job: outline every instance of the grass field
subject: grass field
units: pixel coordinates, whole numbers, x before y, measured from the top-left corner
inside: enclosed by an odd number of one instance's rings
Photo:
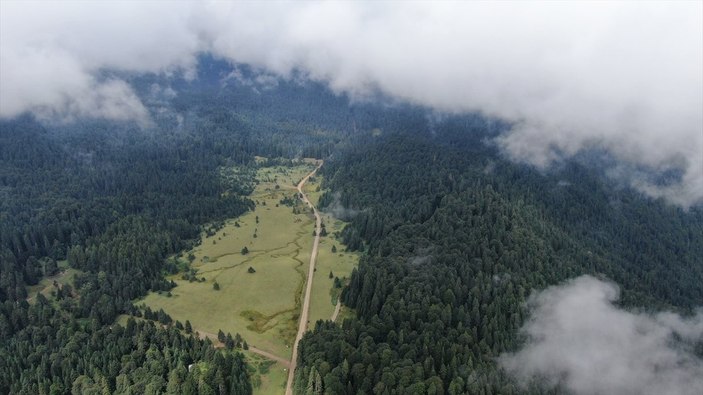
[[[167,293],[151,293],[136,305],[143,303],[155,311],[162,308],[175,320],[190,321],[194,329],[204,333],[215,334],[220,330],[234,334],[239,333],[248,344],[286,359],[290,359],[296,331],[313,240],[314,220],[310,210],[304,207],[297,197],[296,184],[315,167],[312,161],[292,167],[277,166],[258,169],[256,177],[257,184],[250,198],[256,202],[256,209],[237,218],[228,220],[223,227],[209,237],[203,232],[201,244],[190,251],[185,252],[180,259],[184,261],[191,256],[196,281],[185,280],[182,273],[171,277],[177,284],[169,297]],[[339,289],[334,287],[334,279],[329,278],[330,271],[341,279],[347,278],[358,261],[356,254],[344,252],[344,248],[334,237],[334,233],[341,230],[344,224],[328,215],[322,215],[328,234],[321,238],[310,306],[310,325],[321,319],[331,319]],[[252,368],[252,379],[257,385],[255,394],[279,394],[284,391],[287,374],[282,365],[251,352],[245,352]],[[319,177],[306,184],[305,191],[315,205],[319,198]],[[338,253],[332,253],[333,244],[337,247]],[[245,246],[249,253],[241,253]],[[216,282],[220,290],[213,289]],[[281,201],[288,197],[286,205]]]
[[[62,287],[67,284],[73,286],[73,282],[75,275],[82,272],[79,270],[68,267],[68,262],[64,260],[56,262],[60,271],[58,274],[41,279],[39,283],[35,285],[26,287],[28,297],[27,301],[31,304],[34,303],[37,293],[41,293],[50,300],[53,300],[51,294],[56,291],[56,286],[53,285],[55,281],[57,286]]]
[[[196,277],[204,282],[183,280],[179,274],[172,278],[177,284],[170,296],[152,293],[142,301],[156,311],[161,307],[176,320],[189,320],[194,328],[216,334],[220,329],[227,333],[240,333],[249,344],[285,358],[290,358],[292,342],[295,336],[302,291],[313,239],[313,217],[298,204],[299,214],[294,214],[293,208],[279,203],[286,196],[297,202],[295,184],[314,167],[307,163],[290,168],[284,167],[262,168],[257,173],[258,183],[251,197],[257,204],[255,210],[235,219],[229,220],[224,227],[209,238],[203,233],[201,245],[186,253],[195,256],[191,266],[197,270]],[[249,252],[243,256],[242,249],[246,247]],[[212,289],[216,281],[220,290]],[[256,271],[250,274],[249,267]]]
[[[328,236],[321,237],[316,266],[316,272],[314,277],[310,308],[310,322],[308,328],[312,329],[318,320],[330,320],[341,289],[334,287],[334,276],[339,278],[343,285],[350,276],[352,270],[358,263],[359,256],[355,253],[345,252],[345,247],[335,238],[334,233],[343,229],[344,223],[328,215],[323,214],[323,221],[326,225]],[[332,252],[332,246],[336,246],[337,252]],[[328,277],[332,271],[333,278]]]
[[[308,328],[312,329],[318,320],[329,320],[333,314],[339,293],[341,289],[334,287],[334,278],[338,277],[343,285],[350,276],[353,269],[358,263],[359,258],[357,253],[344,252],[345,248],[335,234],[343,229],[345,223],[325,213],[320,213],[327,230],[327,236],[321,237],[316,264],[316,271],[313,286],[310,308],[310,318]],[[317,206],[321,194],[319,177],[313,177],[304,187],[304,191],[313,204]],[[332,252],[332,246],[336,247],[337,253]],[[334,277],[328,277],[331,271]]]
[[[254,391],[257,395],[279,395],[284,392],[287,378],[287,372],[286,367],[279,363],[267,359],[257,354],[245,351],[244,353],[247,358],[247,362],[251,368],[251,378]]]

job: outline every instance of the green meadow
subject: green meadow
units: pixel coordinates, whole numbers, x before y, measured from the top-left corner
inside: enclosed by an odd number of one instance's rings
[[[318,320],[329,320],[333,314],[341,288],[335,287],[335,277],[339,278],[340,283],[345,284],[353,269],[358,263],[358,257],[357,253],[344,252],[345,248],[334,235],[343,228],[344,223],[326,214],[322,216],[328,232],[327,236],[321,237],[316,264],[316,271],[314,277],[309,316],[310,320],[308,328],[312,329]],[[333,245],[338,252],[332,252]],[[329,277],[332,272],[332,278]]]
[[[171,295],[152,293],[142,301],[154,310],[163,309],[176,320],[190,320],[194,329],[212,333],[222,332],[239,333],[250,345],[290,359],[292,342],[295,336],[305,276],[307,272],[313,238],[314,221],[312,215],[297,201],[295,184],[315,167],[310,163],[302,163],[294,167],[279,166],[259,169],[256,176],[257,184],[251,197],[256,203],[255,210],[235,219],[227,221],[225,226],[210,236],[203,233],[201,244],[183,255],[192,259],[191,267],[196,270],[196,281],[185,280],[181,273],[172,277],[177,286],[171,291]],[[286,198],[293,202],[293,207],[280,202]],[[216,283],[220,290],[214,289]]]
[[[308,329],[312,329],[318,320],[329,320],[333,314],[341,288],[335,287],[335,277],[339,278],[339,284],[345,284],[353,269],[358,263],[359,258],[357,253],[345,252],[345,248],[335,235],[343,229],[345,223],[321,211],[323,221],[328,235],[321,237],[316,264],[316,270],[313,282],[313,288],[311,298]],[[312,203],[317,207],[319,199],[322,194],[319,177],[312,177],[304,187],[304,191]],[[337,252],[332,252],[333,246]]]
[[[35,285],[26,287],[28,297],[27,301],[31,304],[35,303],[37,294],[40,293],[50,300],[53,300],[52,295],[60,288],[62,288],[66,285],[70,285],[72,288],[75,275],[81,273],[80,270],[69,267],[66,260],[56,262],[60,271],[55,275],[43,278]]]
[[[304,206],[297,197],[296,184],[314,168],[314,162],[306,161],[292,167],[276,166],[257,169],[255,190],[250,197],[256,204],[255,210],[228,221],[218,231],[201,234],[202,243],[189,251],[185,251],[179,259],[184,264],[189,260],[192,276],[181,273],[169,277],[178,285],[169,293],[152,293],[136,304],[143,303],[155,311],[161,308],[175,320],[190,321],[193,328],[214,339],[219,330],[234,335],[238,332],[249,345],[286,359],[290,359],[298,321],[313,241],[314,219],[311,210]],[[343,228],[344,223],[328,215],[322,214],[328,235],[321,238],[310,306],[310,328],[318,319],[331,319],[340,289],[334,285],[337,276],[343,284],[359,260],[355,254],[347,253],[334,235]],[[284,390],[287,374],[283,365],[254,353],[245,351],[252,368],[252,375],[258,394],[279,394]],[[321,194],[319,190],[319,176],[304,187],[312,202],[316,204]],[[334,245],[337,253],[331,252]]]
[[[261,395],[279,395],[284,392],[287,379],[287,368],[283,364],[273,361],[254,353],[249,352],[245,352],[250,369],[250,375],[254,389],[254,393]]]

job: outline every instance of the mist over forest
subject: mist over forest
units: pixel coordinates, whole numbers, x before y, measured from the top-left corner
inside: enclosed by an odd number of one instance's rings
[[[321,159],[315,208],[346,224],[334,235],[335,251],[358,254],[358,264],[347,278],[335,280],[343,318],[312,322],[297,346],[292,394],[435,393],[699,394],[703,389],[703,23],[702,2],[412,2],[77,2],[3,1],[0,6],[0,339],[0,393],[23,394],[94,393],[261,393],[268,373],[241,342],[195,336],[190,322],[140,305],[145,295],[177,293],[182,275],[195,277],[198,267],[186,256],[232,221],[263,207],[254,194],[259,170],[268,167],[291,168],[307,158]]]

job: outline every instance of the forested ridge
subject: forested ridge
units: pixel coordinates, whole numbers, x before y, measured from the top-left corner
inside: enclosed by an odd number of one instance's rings
[[[596,170],[574,163],[544,174],[500,159],[500,155],[484,142],[497,126],[468,120],[448,120],[431,133],[406,131],[382,137],[326,162],[323,173],[328,192],[322,199],[322,208],[340,206],[355,214],[342,234],[348,247],[366,252],[342,296],[343,302],[356,310],[356,318],[345,320],[341,327],[322,321],[302,340],[296,393],[428,393],[433,394],[545,392],[544,387],[520,388],[497,368],[496,358],[503,352],[513,350],[521,343],[517,331],[527,317],[525,299],[530,293],[584,273],[611,279],[622,286],[622,304],[643,309],[664,307],[685,312],[703,304],[703,212],[695,208],[687,212],[620,187],[599,176]]]

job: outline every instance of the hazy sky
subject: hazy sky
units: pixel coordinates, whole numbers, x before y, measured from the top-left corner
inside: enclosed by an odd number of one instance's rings
[[[149,114],[127,83],[116,79],[100,80],[97,72],[107,69],[139,73],[193,73],[198,54],[208,52],[235,62],[249,63],[285,78],[294,68],[307,73],[310,78],[327,82],[334,91],[362,97],[373,89],[404,100],[448,112],[478,111],[512,121],[515,127],[496,141],[511,158],[541,167],[590,147],[603,147],[629,167],[659,170],[682,169],[683,181],[663,189],[631,176],[628,181],[651,196],[661,196],[684,206],[703,201],[703,1],[654,2],[385,2],[313,2],[309,3],[239,2],[18,2],[2,0],[0,8],[0,117],[12,117],[29,110],[43,117],[95,116],[116,119],[147,119]]]
[[[538,376],[553,385],[559,384],[576,395],[596,394],[669,395],[699,395],[703,386],[703,361],[693,353],[693,343],[703,340],[703,311],[686,319],[672,313],[645,314],[625,311],[613,305],[619,298],[619,291],[616,285],[587,276],[582,276],[563,285],[551,287],[529,298],[534,313],[522,330],[530,339],[523,349],[514,354],[505,354],[500,357],[500,364],[524,383]]]

